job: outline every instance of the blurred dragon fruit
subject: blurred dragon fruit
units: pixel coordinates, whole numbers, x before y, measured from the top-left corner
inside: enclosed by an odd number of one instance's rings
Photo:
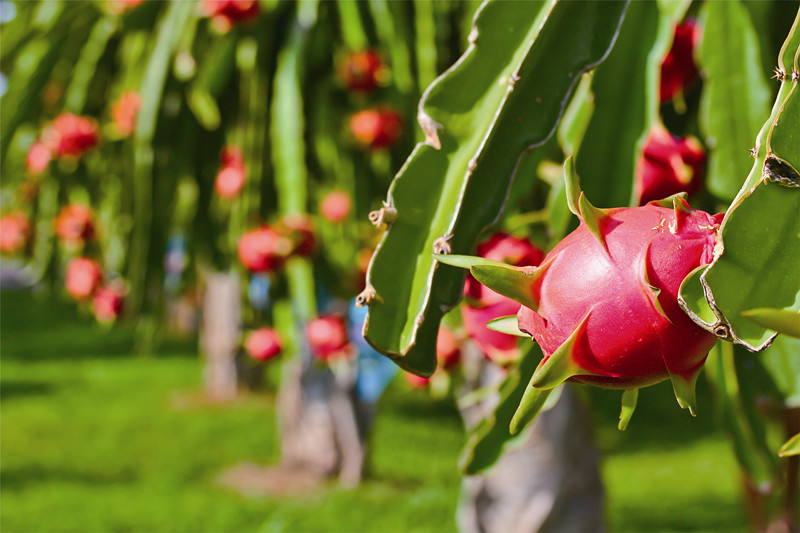
[[[485,324],[500,317],[516,314],[520,304],[493,291],[468,275],[464,287],[464,304],[460,307],[464,327],[468,335],[478,346],[489,360],[502,365],[519,358],[520,353],[515,336],[489,329]],[[545,255],[538,248],[527,241],[498,231],[485,242],[479,245],[477,251],[480,257],[517,266],[537,266]]]

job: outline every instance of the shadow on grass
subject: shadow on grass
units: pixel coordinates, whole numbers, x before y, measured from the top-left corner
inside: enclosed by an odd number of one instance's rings
[[[3,468],[2,473],[3,491],[16,491],[32,485],[57,482],[74,484],[98,486],[124,483],[128,484],[136,481],[137,477],[133,471],[111,472],[84,472],[59,468],[46,468],[38,466],[19,468]]]
[[[0,401],[4,402],[15,399],[30,396],[48,394],[54,389],[51,383],[31,380],[0,380]]]
[[[610,529],[620,532],[637,532],[652,531],[655,523],[660,531],[731,531],[739,525],[738,530],[745,531],[749,528],[743,523],[737,524],[737,520],[731,517],[740,517],[742,511],[739,503],[717,498],[708,495],[701,500],[685,503],[681,508],[681,512],[676,512],[674,505],[661,507],[652,504],[646,505],[622,505],[617,514],[611,521]]]
[[[31,290],[2,290],[0,294],[0,335],[2,339],[2,357],[11,360],[37,361],[129,357],[134,356],[135,332],[133,321],[125,322],[110,328],[99,325],[91,315],[81,312],[76,304],[56,298],[47,298],[32,294]],[[196,357],[196,346],[193,340],[166,340],[159,348],[159,355],[168,356]]]

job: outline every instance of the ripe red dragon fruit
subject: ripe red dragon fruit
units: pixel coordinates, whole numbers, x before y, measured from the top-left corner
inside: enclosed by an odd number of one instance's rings
[[[24,248],[30,236],[30,224],[26,215],[20,211],[14,211],[0,217],[0,252],[8,254],[13,254]]]
[[[332,191],[325,195],[320,204],[320,213],[325,220],[334,223],[342,222],[347,218],[351,210],[352,202],[348,192],[338,191]]]
[[[373,50],[366,50],[362,51],[351,52],[345,55],[339,66],[339,75],[343,83],[349,90],[359,92],[370,92],[374,90],[386,80],[388,73],[387,69],[383,60],[379,54]]]
[[[99,129],[97,123],[94,119],[68,113],[64,113],[55,118],[50,126],[45,129],[42,135],[42,139],[46,147],[58,157],[78,157],[97,145],[99,138]]]
[[[350,119],[350,130],[355,139],[361,144],[371,149],[377,149],[390,147],[397,143],[403,133],[403,122],[401,117],[397,112],[390,109],[368,109],[355,113]]]
[[[30,147],[26,155],[26,167],[29,173],[34,176],[41,174],[47,169],[53,156],[52,151],[41,140],[37,140]]]
[[[124,303],[125,289],[123,285],[118,283],[113,283],[99,287],[95,293],[93,299],[93,309],[95,317],[99,322],[106,323],[111,323],[115,321],[122,312]]]
[[[350,351],[350,347],[345,322],[341,317],[334,315],[324,315],[311,320],[307,324],[305,332],[311,353],[322,361],[327,362],[334,358],[347,355]]]
[[[88,206],[81,204],[69,204],[61,209],[54,222],[57,235],[67,244],[71,246],[79,246],[85,241],[94,237],[94,230],[92,210]]]
[[[137,91],[133,90],[128,90],[121,94],[117,100],[111,105],[111,113],[114,126],[118,134],[122,137],[128,137],[134,132],[136,124],[136,119],[141,103],[141,97]]]
[[[66,268],[65,281],[67,291],[75,300],[82,300],[92,296],[101,284],[103,276],[100,266],[94,261],[85,257],[76,257],[69,261]]]
[[[313,222],[310,216],[300,213],[282,216],[275,226],[275,230],[290,241],[291,245],[291,254],[303,257],[309,256],[313,254],[316,242]]]
[[[483,352],[488,360],[503,365],[519,358],[520,353],[515,336],[490,329],[486,326],[487,322],[506,316],[516,314],[520,306],[517,302],[499,294],[478,282],[474,277],[468,275],[464,287],[464,303],[461,307],[462,320],[466,331],[469,336]],[[496,232],[485,242],[478,246],[477,252],[480,257],[517,266],[537,266],[545,255],[536,246],[523,239],[512,236],[502,232]]]
[[[571,210],[581,218],[581,225],[548,253],[539,267],[512,267],[482,259],[459,256],[437,256],[441,261],[460,266],[469,265],[475,278],[522,304],[517,316],[518,330],[531,336],[541,347],[544,357],[534,374],[518,415],[530,419],[528,409],[541,404],[532,398],[557,386],[567,380],[609,388],[625,389],[620,427],[625,427],[633,411],[639,388],[670,379],[680,406],[695,412],[695,382],[716,337],[696,325],[679,307],[677,296],[681,283],[691,271],[711,261],[722,216],[691,209],[682,195],[634,208],[599,209],[591,205],[580,190],[569,158],[566,167],[568,197]]]
[[[447,370],[460,363],[461,353],[460,345],[454,334],[449,328],[442,326],[439,330],[437,337],[436,350],[437,353],[438,367],[442,369]]]
[[[698,140],[693,137],[680,138],[673,135],[663,127],[659,125],[652,130],[647,139],[642,156],[637,164],[635,192],[639,205],[683,192],[690,196],[699,190],[702,184],[705,153]]]
[[[672,46],[661,66],[660,89],[660,101],[663,103],[671,100],[685,91],[698,77],[698,71],[693,55],[701,36],[701,30],[694,20],[689,19],[675,27]]]
[[[245,348],[248,354],[255,360],[265,362],[271,360],[281,352],[282,348],[282,341],[278,332],[271,328],[267,327],[263,327],[249,333],[245,341]]]
[[[292,250],[292,244],[290,240],[267,226],[261,227],[244,233],[238,242],[238,255],[243,265],[252,272],[269,272],[281,267]]]
[[[222,150],[221,159],[222,168],[217,175],[215,182],[215,189],[218,195],[223,198],[228,199],[236,197],[241,191],[244,185],[246,178],[246,167],[244,161],[244,157],[240,149],[235,146],[229,146]]]
[[[204,10],[206,15],[212,18],[212,23],[215,29],[221,33],[227,32],[235,24],[242,23],[257,17],[259,12],[259,4],[258,0],[204,0]]]

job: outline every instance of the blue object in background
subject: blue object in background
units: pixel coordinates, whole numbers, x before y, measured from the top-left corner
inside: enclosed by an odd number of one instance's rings
[[[182,276],[187,264],[187,242],[184,235],[177,233],[170,236],[167,242],[164,258],[164,264],[165,278],[164,283],[165,287],[168,292],[176,292],[180,289]]]
[[[358,352],[357,361],[356,392],[359,398],[367,402],[376,402],[397,373],[399,367],[388,358],[372,348],[363,337],[362,331],[367,312],[367,307],[360,308],[355,305],[355,299],[351,299],[349,308],[348,334],[353,344],[357,347]]]
[[[270,301],[269,293],[271,282],[268,274],[260,273],[252,274],[248,287],[248,296],[253,307],[254,308],[263,311],[269,307]]]

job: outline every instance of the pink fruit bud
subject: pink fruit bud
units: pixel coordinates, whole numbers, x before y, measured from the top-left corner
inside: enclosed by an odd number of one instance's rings
[[[374,149],[391,147],[401,138],[403,130],[403,122],[401,116],[395,111],[388,109],[367,109],[353,115],[350,120],[350,130],[355,139],[362,145]]]
[[[444,326],[441,326],[438,333],[436,347],[438,367],[446,370],[451,368],[460,362],[461,352],[459,343],[450,329]]]
[[[110,323],[115,321],[119,316],[123,310],[125,291],[124,287],[119,284],[109,284],[98,288],[94,295],[93,302],[93,308],[95,316],[99,322]]]
[[[291,254],[303,257],[309,256],[313,254],[315,246],[315,238],[313,222],[309,216],[304,214],[295,214],[283,216],[276,225],[276,231],[287,238],[291,243]]]
[[[465,300],[461,308],[463,324],[467,333],[489,360],[499,364],[505,364],[516,359],[521,355],[517,343],[517,337],[489,329],[486,325],[489,321],[506,316],[515,315],[520,308],[520,304],[483,286],[472,276],[468,274],[464,289]],[[537,266],[545,255],[537,247],[525,240],[499,232],[492,235],[488,241],[478,246],[478,256],[517,266]]]
[[[637,164],[635,191],[640,205],[682,192],[692,195],[700,189],[703,179],[703,168],[705,161],[705,153],[699,142],[694,137],[679,138],[671,134],[661,126],[657,126],[651,132],[646,142],[642,156]]]
[[[241,191],[244,185],[246,178],[246,168],[242,151],[236,146],[231,145],[224,148],[221,154],[221,163],[222,167],[217,176],[215,182],[215,188],[218,195],[223,198],[228,199],[236,197]]]
[[[241,261],[246,268],[253,272],[269,272],[281,267],[292,250],[292,242],[287,238],[279,234],[268,226],[264,226],[244,233],[238,242],[238,254]]]
[[[323,361],[328,361],[332,358],[344,355],[346,355],[350,348],[345,324],[342,318],[334,315],[326,315],[310,320],[306,327],[306,335],[310,350],[313,355]]]
[[[244,185],[246,177],[244,168],[236,166],[228,166],[221,169],[216,178],[215,183],[215,189],[217,193],[221,198],[230,199],[234,198],[239,195]]]
[[[698,70],[694,60],[694,51],[700,39],[700,29],[694,20],[690,19],[676,26],[672,46],[661,66],[660,91],[660,99],[662,103],[671,100],[677,95],[684,92],[695,80],[698,75]]]
[[[404,372],[404,377],[407,383],[413,388],[418,389],[427,387],[429,385],[430,379],[412,374],[408,372]]]
[[[74,299],[79,300],[85,299],[91,296],[97,289],[101,283],[103,277],[102,272],[98,264],[93,260],[83,257],[78,257],[69,261],[66,268],[66,288],[68,292]]]
[[[32,144],[27,153],[26,158],[26,167],[31,175],[38,175],[45,171],[48,167],[52,158],[52,152],[44,143],[38,140]]]
[[[215,28],[221,32],[226,32],[235,24],[242,23],[257,17],[259,12],[259,5],[258,0],[204,0],[203,5],[204,11],[207,16],[211,17]]]
[[[280,335],[274,329],[267,327],[263,327],[251,332],[247,337],[245,343],[246,350],[251,357],[256,360],[265,362],[271,360],[281,352],[282,348],[282,343]]]
[[[112,104],[111,109],[112,119],[116,130],[119,135],[123,137],[128,137],[134,132],[136,124],[136,117],[141,105],[141,98],[138,92],[133,90],[129,90],[121,94],[119,98]]]
[[[0,251],[7,254],[13,254],[24,248],[30,236],[30,224],[26,215],[19,211],[14,211],[0,217]]]
[[[81,245],[86,240],[93,238],[94,234],[93,218],[91,209],[87,206],[80,204],[70,204],[62,208],[55,220],[55,229],[58,236],[67,244],[73,246]]]
[[[99,129],[95,120],[87,117],[78,116],[70,113],[65,113],[57,117],[43,132],[42,139],[46,147],[58,157],[78,157],[98,144]]]
[[[345,191],[332,191],[325,196],[320,204],[320,212],[324,218],[330,222],[336,223],[345,220],[349,215],[352,205],[350,197]]]
[[[349,53],[344,57],[339,66],[339,75],[344,85],[351,91],[364,92],[371,92],[384,82],[388,73],[383,60],[375,51],[369,50],[364,51],[354,52]]]

